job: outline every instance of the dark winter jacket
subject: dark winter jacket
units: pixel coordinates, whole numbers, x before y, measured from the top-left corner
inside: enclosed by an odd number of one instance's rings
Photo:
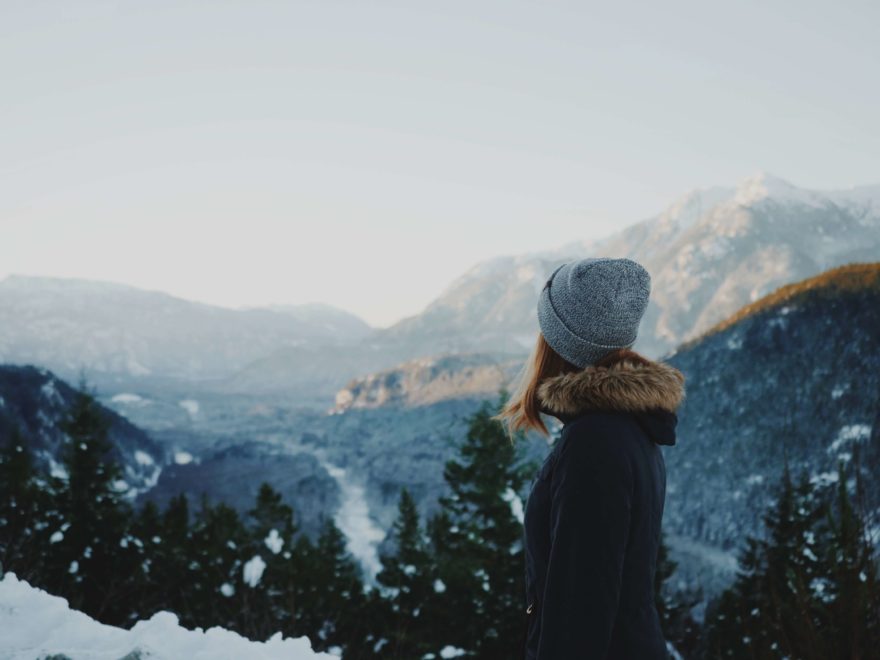
[[[526,572],[527,660],[652,660],[669,658],[654,599],[654,579],[659,547],[666,486],[665,464],[660,445],[675,445],[676,410],[685,395],[683,373],[659,360],[642,363],[631,358],[606,367],[593,367],[543,380],[537,392],[542,411],[558,418],[565,426],[535,478],[526,507],[524,525]]]

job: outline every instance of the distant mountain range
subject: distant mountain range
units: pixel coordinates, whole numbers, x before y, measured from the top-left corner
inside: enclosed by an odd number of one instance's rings
[[[335,394],[353,379],[388,370],[404,362],[447,355],[483,353],[500,363],[525,356],[538,330],[534,303],[548,275],[559,263],[588,256],[630,257],[643,263],[653,275],[653,293],[635,348],[656,358],[777,287],[846,263],[880,259],[880,185],[828,192],[809,191],[762,172],[735,186],[701,189],[686,194],[661,213],[602,239],[568,244],[556,250],[497,258],[478,264],[450,283],[422,312],[383,329],[372,328],[351,314],[322,305],[233,310],[186,301],[164,294],[110,283],[12,276],[0,282],[0,362],[40,364],[72,379],[83,368],[92,379],[109,387],[167,390],[177,387],[228,393],[282,395],[312,405],[331,404]]]
[[[107,282],[12,275],[0,281],[0,362],[35,364],[50,368],[71,379],[83,371],[95,381],[129,383],[174,380],[188,382],[224,379],[277,350],[326,351],[361,340],[372,328],[354,315],[323,304],[315,304],[234,310],[185,300],[166,294]]]

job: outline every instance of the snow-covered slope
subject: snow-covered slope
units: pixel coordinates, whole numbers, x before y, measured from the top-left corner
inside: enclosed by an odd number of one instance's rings
[[[282,638],[279,633],[264,642],[253,642],[222,628],[188,630],[179,626],[177,616],[168,612],[159,612],[148,620],[139,622],[127,630],[102,624],[77,611],[70,609],[66,600],[31,586],[11,573],[7,573],[0,583],[0,657],[6,660],[32,660],[49,656],[77,660],[117,660],[121,658],[149,658],[153,660],[238,660],[309,660],[338,658],[331,654],[313,652],[308,638]]]
[[[405,348],[411,357],[484,350],[525,352],[532,344],[538,327],[534,307],[539,290],[557,264],[589,256],[630,257],[644,264],[653,275],[652,298],[635,348],[656,357],[781,285],[813,276],[829,268],[855,261],[880,260],[880,185],[828,192],[807,190],[763,172],[742,180],[737,186],[700,189],[685,194],[658,215],[628,227],[604,239],[572,243],[553,251],[498,258],[474,266],[455,281],[421,313],[403,320],[371,338],[373,345],[385,342]]]
[[[761,534],[764,510],[772,501],[786,459],[795,481],[804,471],[818,489],[836,485],[838,461],[850,462],[859,446],[864,490],[859,496],[875,543],[880,540],[880,488],[875,477],[880,467],[880,277],[880,263],[848,265],[784,287],[746,307],[680,348],[667,359],[686,375],[687,396],[679,411],[678,444],[664,448],[668,478],[664,526],[681,569],[677,579],[700,584],[709,594],[730,582],[745,535]]]
[[[66,419],[75,400],[76,392],[73,387],[46,369],[30,366],[0,365],[0,443],[4,442],[18,430],[39,468],[56,476],[67,478],[62,463],[63,450],[69,439],[62,429],[62,422]],[[117,485],[130,499],[153,487],[158,479],[165,461],[165,449],[144,431],[119,414],[100,405],[101,414],[107,425],[108,439],[112,447],[112,456],[122,469],[122,482]]]

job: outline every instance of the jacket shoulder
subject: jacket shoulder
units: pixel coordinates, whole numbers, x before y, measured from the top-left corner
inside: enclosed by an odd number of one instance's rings
[[[637,423],[629,413],[615,412],[591,412],[583,415],[565,425],[560,440],[558,462],[563,462],[578,469],[593,471],[607,469],[628,469],[630,456],[632,451],[632,443],[626,441],[626,437]]]

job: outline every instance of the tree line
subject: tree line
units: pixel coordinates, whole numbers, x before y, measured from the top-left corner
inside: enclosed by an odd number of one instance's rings
[[[468,419],[468,432],[443,470],[449,493],[439,499],[438,512],[423,522],[411,494],[403,488],[391,534],[393,550],[379,554],[382,566],[374,585],[368,585],[332,518],[325,518],[314,540],[299,530],[293,510],[269,484],[262,485],[251,509],[242,515],[227,505],[202,499],[195,507],[184,494],[173,498],[163,511],[151,502],[135,509],[116,487],[123,472],[111,459],[106,424],[93,394],[82,384],[62,426],[67,438],[61,457],[66,476],[55,476],[36,470],[25,439],[15,434],[0,447],[0,563],[33,585],[66,598],[71,606],[105,623],[126,627],[161,610],[173,611],[185,628],[221,626],[260,641],[280,631],[284,636],[308,636],[315,650],[340,652],[346,660],[376,658],[423,660],[457,657],[492,660],[523,657],[526,627],[521,493],[539,466],[522,458],[522,436],[512,443],[493,416],[507,395],[503,391],[497,404],[487,401]],[[662,544],[654,591],[666,638],[682,658],[868,658],[880,645],[880,595],[873,549],[861,511],[852,502],[846,483],[852,478],[860,490],[860,470],[852,477],[841,462],[836,489],[817,489],[804,474],[796,485],[786,466],[774,504],[765,515],[766,535],[746,540],[736,581],[706,607],[703,621],[694,615],[703,594],[674,592],[669,580],[677,568]]]

